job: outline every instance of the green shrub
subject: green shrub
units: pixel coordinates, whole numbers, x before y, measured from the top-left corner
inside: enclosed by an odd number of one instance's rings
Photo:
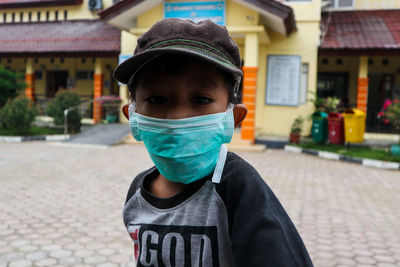
[[[0,110],[0,120],[1,126],[5,129],[15,129],[20,135],[26,132],[30,129],[31,125],[35,118],[36,114],[36,109],[29,99],[25,97],[17,98],[13,100],[9,100],[5,106]]]
[[[8,99],[13,99],[17,97],[20,93],[22,89],[24,89],[26,85],[23,81],[23,75],[20,73],[16,73],[12,71],[8,70],[1,65],[0,66],[0,108],[4,106],[7,103]]]
[[[78,105],[81,103],[79,96],[75,93],[66,91],[61,91],[63,92],[58,93],[54,99],[50,102],[47,108],[46,113],[54,118],[54,123],[57,125],[64,125],[64,110]],[[78,109],[74,109],[68,112],[67,123],[69,132],[79,132],[81,125],[81,116]]]

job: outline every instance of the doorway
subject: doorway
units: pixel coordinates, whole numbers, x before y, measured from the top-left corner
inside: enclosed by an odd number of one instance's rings
[[[378,120],[377,115],[381,109],[386,99],[393,99],[393,94],[394,74],[384,74],[380,73],[378,74],[369,74],[368,95],[367,113],[366,122],[366,130],[370,132],[384,132],[389,133],[393,131],[391,127],[383,124]]]
[[[68,75],[68,71],[64,70],[56,70],[52,71],[47,71],[46,92],[46,97],[49,98],[54,98],[54,97],[58,90],[64,88],[64,90],[67,86]]]

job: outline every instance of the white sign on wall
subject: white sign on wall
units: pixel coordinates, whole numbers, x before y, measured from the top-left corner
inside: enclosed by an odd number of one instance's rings
[[[164,3],[164,18],[174,18],[187,19],[191,20],[196,23],[208,19],[219,25],[225,25],[225,1],[201,1],[197,2],[170,2]]]
[[[297,106],[299,103],[300,76],[301,72],[301,56],[295,55],[268,55],[267,60],[268,64],[267,69],[266,98],[266,105],[274,105]]]

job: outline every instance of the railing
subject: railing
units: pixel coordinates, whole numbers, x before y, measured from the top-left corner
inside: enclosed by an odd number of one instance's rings
[[[41,116],[45,116],[46,114],[46,110],[48,105],[52,99],[46,98],[38,98],[40,99],[36,99],[35,104],[37,110],[37,114]]]
[[[82,103],[78,105],[79,111],[82,119],[83,118],[88,118],[92,119],[93,117],[93,99],[90,98],[90,96],[79,96],[82,101]],[[47,107],[49,104],[53,99],[54,98],[39,97],[42,95],[36,95],[37,98],[35,100],[35,105],[37,109],[37,114],[40,116],[47,116],[46,111]]]
[[[101,109],[97,109],[97,111],[95,111],[100,113],[98,114],[94,114],[93,111],[94,103],[97,101],[93,99],[89,99],[91,100],[84,101],[77,105],[64,110],[64,135],[68,135],[68,115],[71,111],[76,110],[80,111],[81,117],[82,118],[87,118],[100,117],[101,115]]]

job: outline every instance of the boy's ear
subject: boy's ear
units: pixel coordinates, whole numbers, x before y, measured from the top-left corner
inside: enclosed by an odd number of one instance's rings
[[[234,119],[235,128],[244,120],[247,114],[247,107],[243,104],[236,104],[234,107],[233,111]]]
[[[125,117],[129,120],[129,104],[130,103],[126,104],[122,107],[122,111]]]

